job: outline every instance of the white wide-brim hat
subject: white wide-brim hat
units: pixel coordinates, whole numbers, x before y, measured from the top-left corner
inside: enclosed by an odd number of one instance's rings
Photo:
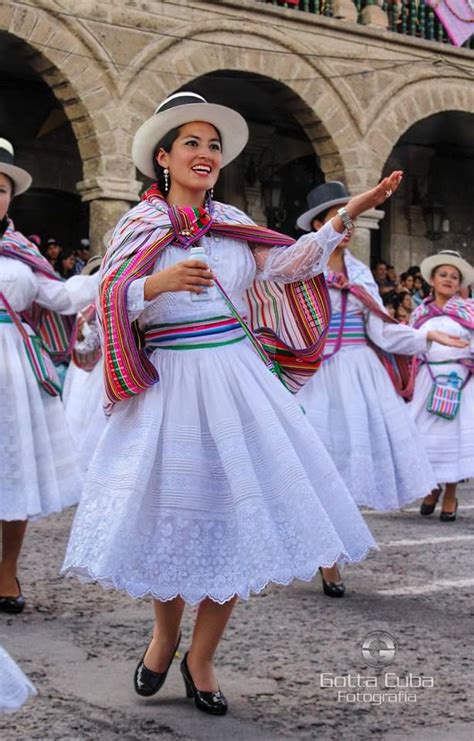
[[[452,250],[442,250],[436,254],[428,257],[423,260],[420,266],[421,273],[426,282],[431,283],[433,270],[438,267],[444,265],[452,266],[458,269],[462,278],[460,286],[462,288],[467,287],[474,283],[474,268],[463,258],[459,252]]]
[[[222,167],[226,166],[239,155],[244,148],[248,140],[249,132],[245,119],[237,112],[230,108],[221,105],[208,103],[202,96],[191,92],[180,92],[172,95],[160,104],[153,115],[137,131],[134,138],[132,148],[132,158],[137,168],[144,174],[151,178],[156,178],[153,163],[153,157],[157,145],[169,131],[190,122],[201,121],[211,124],[217,129],[220,135],[222,144]]]
[[[26,191],[30,186],[32,182],[32,177],[27,171],[14,165],[14,150],[12,144],[7,140],[3,138],[0,138],[0,172],[8,176],[14,183],[14,196],[18,195]]]

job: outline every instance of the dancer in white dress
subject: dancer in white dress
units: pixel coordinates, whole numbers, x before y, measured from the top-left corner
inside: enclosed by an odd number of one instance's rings
[[[103,367],[99,329],[96,314],[95,302],[82,310],[78,323],[78,338],[74,346],[71,363],[68,370],[63,397],[66,417],[79,454],[81,466],[85,471],[91,460],[98,442],[105,427],[107,420],[104,409]],[[98,286],[98,272],[101,260],[100,256],[93,256],[81,274],[94,275]]]
[[[2,399],[0,410],[0,430],[2,442],[0,453],[0,520],[2,524],[2,559],[0,567],[0,611],[19,613],[25,608],[17,575],[17,564],[28,519],[41,517],[78,502],[82,482],[72,442],[59,396],[50,396],[40,387],[27,354],[20,328],[30,336],[33,331],[27,322],[33,317],[46,316],[57,323],[47,325],[59,334],[61,327],[58,317],[43,310],[72,314],[88,299],[88,278],[76,277],[65,283],[54,276],[51,266],[40,254],[36,247],[15,229],[7,213],[12,196],[26,190],[31,182],[30,174],[13,164],[13,150],[9,142],[0,138],[0,391]]]
[[[419,357],[413,399],[407,408],[418,428],[434,471],[438,484],[446,484],[443,499],[440,520],[450,523],[456,519],[457,508],[456,487],[460,480],[474,476],[474,382],[472,377],[474,370],[474,300],[461,298],[457,295],[460,290],[474,283],[474,269],[457,251],[445,250],[424,260],[421,266],[422,276],[432,287],[433,294],[422,303],[412,314],[411,321],[414,327],[422,327],[426,330],[437,330],[455,335],[466,345],[462,348],[448,348],[434,342],[426,354]],[[438,488],[422,501],[420,512],[424,516],[433,514],[442,489]],[[437,389],[437,402],[432,396],[435,379],[443,385]],[[460,404],[455,404],[460,390]]]
[[[451,344],[457,342],[442,333],[414,329],[399,324],[389,317],[382,304],[376,284],[368,267],[349,253],[350,231],[329,258],[326,271],[332,310],[331,323],[322,367],[297,395],[309,419],[328,450],[356,503],[378,510],[397,510],[421,496],[434,485],[435,479],[420,436],[407,411],[406,404],[397,393],[387,370],[392,366],[382,364],[375,351],[409,355],[426,352],[432,339]],[[337,209],[349,201],[350,195],[340,182],[328,182],[313,189],[308,196],[309,209],[297,221],[302,230],[320,229],[337,213]],[[341,597],[345,591],[336,568],[323,571],[323,589],[328,596]]]
[[[210,104],[194,93],[172,95],[136,134],[133,151],[135,164],[146,174],[153,177],[154,165],[163,196],[154,186],[117,226],[102,271],[101,305],[106,388],[115,405],[90,467],[65,558],[64,572],[127,592],[134,597],[153,595],[156,622],[153,638],[135,672],[135,691],[149,697],[162,687],[180,636],[180,624],[185,602],[199,604],[191,648],[181,664],[187,692],[202,711],[222,715],[228,707],[214,676],[213,657],[237,597],[247,598],[271,582],[286,584],[295,578],[310,580],[319,566],[361,559],[375,543],[325,449],[292,396],[262,362],[251,337],[236,317],[232,303],[246,312],[243,295],[257,277],[261,280],[278,279],[283,284],[270,295],[287,297],[295,280],[308,279],[302,286],[310,286],[344,233],[344,225],[338,216],[318,236],[307,235],[297,242],[255,225],[241,211],[205,197],[216,183],[220,168],[237,156],[247,141],[248,129],[240,115],[225,107]],[[397,187],[402,173],[396,173],[377,187],[347,204],[354,216],[388,197],[386,191]],[[130,329],[130,322],[136,319],[149,352],[141,354]],[[189,247],[199,239],[208,261],[189,259]],[[295,319],[287,308],[286,326],[296,327]]]
[[[33,685],[6,651],[0,645],[0,712],[11,712],[20,708],[27,700],[30,697],[37,694]]]

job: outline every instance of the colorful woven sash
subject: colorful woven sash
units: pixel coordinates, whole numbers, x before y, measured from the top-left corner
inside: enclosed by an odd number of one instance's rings
[[[232,317],[224,317],[220,316],[186,322],[151,325],[146,328],[144,335],[147,350],[160,349],[182,350],[203,349],[226,346],[242,341],[246,336],[238,320]]]
[[[116,228],[103,263],[100,293],[100,313],[104,338],[104,365],[106,394],[111,404],[142,392],[159,380],[158,372],[137,340],[139,335],[130,322],[127,309],[127,291],[132,281],[151,274],[161,250],[172,244],[186,249],[210,230],[225,237],[246,241],[251,244],[275,247],[294,244],[292,238],[253,224],[246,215],[230,206],[209,202],[209,212],[204,209],[169,207],[155,185],[143,195],[143,201],[124,216]],[[276,371],[287,388],[295,394],[320,366],[330,315],[329,298],[323,274],[307,280],[286,284],[256,282],[247,293],[249,324],[249,337],[257,338],[263,349],[262,360],[267,355],[271,362],[266,364]]]
[[[353,311],[355,312],[347,312],[341,331],[341,323],[343,319],[342,312],[333,313],[332,315],[325,347],[324,360],[336,354],[341,347],[367,345],[368,341],[366,333],[365,322],[362,312]]]
[[[74,342],[74,316],[63,316],[53,311],[42,307],[34,302],[32,306],[28,311],[21,312],[21,318],[27,322],[44,343],[48,351],[57,363],[69,358]],[[19,260],[30,267],[34,271],[44,275],[51,280],[60,281],[49,262],[41,255],[36,246],[19,232],[15,231],[13,222],[8,218],[6,228],[0,240],[0,255]]]
[[[0,309],[0,323],[13,324],[13,321],[6,310],[1,308]]]
[[[410,318],[410,323],[413,327],[418,328],[422,326],[425,322],[432,318],[443,316],[447,316],[451,318],[467,329],[474,330],[474,300],[470,299],[462,299],[456,296],[452,298],[442,307],[440,307],[434,303],[434,297],[430,296],[423,301],[423,303],[414,310]]]
[[[388,374],[397,392],[404,398],[410,398],[413,391],[414,380],[411,373],[409,357],[402,355],[387,353],[374,344],[368,343],[376,353],[378,357]],[[346,276],[341,273],[329,273],[328,278],[328,287],[341,291],[343,303],[347,301],[344,297],[350,293],[372,312],[387,323],[398,324],[397,320],[392,318],[378,303],[363,286],[349,282]]]

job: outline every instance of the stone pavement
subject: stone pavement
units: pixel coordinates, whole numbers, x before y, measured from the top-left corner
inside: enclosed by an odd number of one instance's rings
[[[0,641],[34,682],[40,694],[18,713],[0,718],[0,739],[57,739],[62,741],[168,739],[261,741],[277,739],[463,741],[474,736],[474,676],[472,656],[474,505],[474,486],[462,485],[460,513],[456,523],[441,523],[436,515],[421,519],[415,506],[394,514],[366,513],[367,521],[382,548],[364,562],[345,569],[347,596],[339,601],[323,596],[318,576],[310,583],[295,582],[287,588],[272,586],[237,608],[218,655],[218,677],[232,709],[225,718],[211,718],[200,713],[185,698],[177,661],[170,671],[166,685],[157,697],[145,701],[133,694],[132,673],[150,637],[152,609],[147,599],[135,602],[123,595],[61,578],[58,573],[72,517],[72,511],[30,525],[21,570],[22,587],[29,604],[23,616],[11,617],[0,614]],[[397,645],[391,664],[369,668],[362,654],[362,644],[370,631],[386,631]],[[189,643],[192,610],[188,610],[183,629],[183,647]]]

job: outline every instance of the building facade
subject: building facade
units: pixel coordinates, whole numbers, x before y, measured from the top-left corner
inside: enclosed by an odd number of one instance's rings
[[[305,208],[305,195],[312,186],[329,179],[343,180],[354,194],[372,185],[395,166],[405,170],[404,184],[384,211],[375,211],[359,219],[355,251],[367,262],[382,256],[401,270],[439,248],[458,249],[474,262],[474,237],[471,214],[474,189],[474,49],[451,46],[431,9],[421,0],[388,2],[243,0],[0,0],[0,134],[14,142],[18,163],[34,174],[33,188],[14,203],[14,217],[22,231],[56,237],[72,246],[89,231],[94,251],[102,250],[102,236],[138,198],[143,182],[129,157],[134,132],[168,94],[183,89],[199,92],[209,100],[234,107],[246,117],[252,134],[246,150],[221,176],[216,195],[245,209],[255,220],[294,234],[295,217]]]

